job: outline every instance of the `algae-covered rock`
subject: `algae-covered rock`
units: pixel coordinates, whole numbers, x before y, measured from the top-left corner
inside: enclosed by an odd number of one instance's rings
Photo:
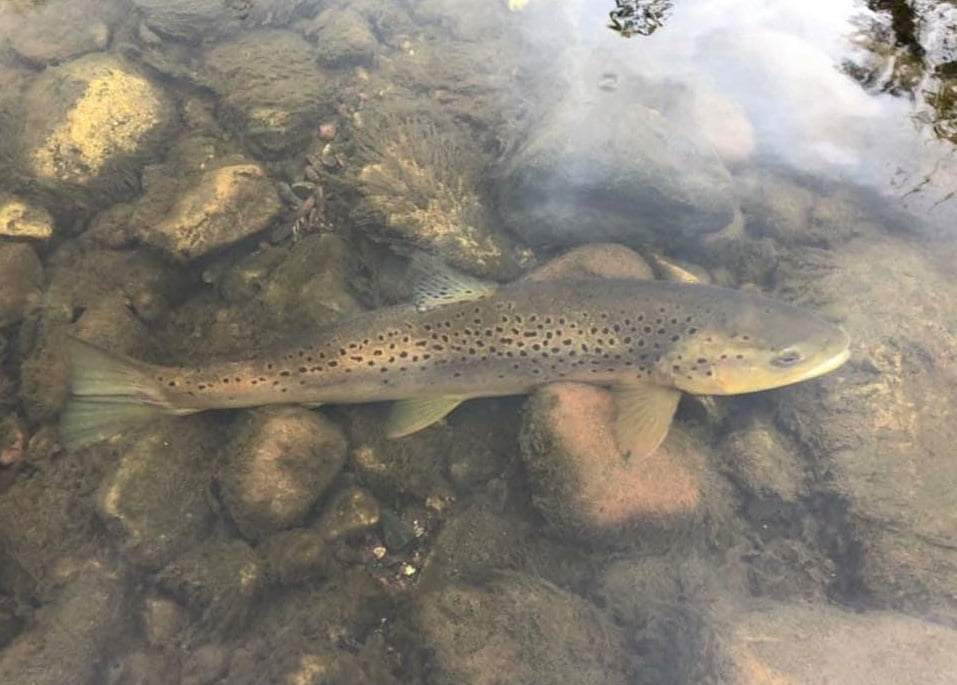
[[[498,184],[499,210],[506,227],[527,243],[541,245],[564,245],[612,239],[633,245],[651,242],[670,244],[719,230],[733,221],[735,209],[730,175],[708,146],[697,142],[656,112],[636,104],[625,104],[614,99],[615,95],[598,93],[584,103],[572,98],[557,108],[531,132],[528,138],[506,164]]]
[[[887,208],[883,202],[868,201],[841,188],[824,193],[799,181],[764,172],[746,175],[739,182],[743,210],[747,217],[747,229],[753,234],[772,237],[784,244],[815,247],[837,247],[856,237],[864,235],[877,236],[881,231],[878,215]]]
[[[350,463],[363,482],[382,496],[391,496],[397,493],[408,494],[424,500],[432,498],[439,500],[450,498],[453,492],[444,474],[444,456],[451,438],[451,431],[446,427],[436,427],[396,440],[390,440],[381,435],[382,417],[371,409],[358,408],[352,412],[353,418],[349,428],[351,438]]]
[[[218,475],[225,502],[233,519],[243,534],[252,539],[258,539],[270,533],[301,524],[340,470],[345,459],[346,441],[338,427],[317,413],[302,408],[280,407],[259,409],[247,413],[235,431],[227,450],[227,458]]]
[[[212,685],[225,676],[228,669],[229,653],[225,647],[215,644],[207,644],[190,651],[183,660],[179,685]]]
[[[245,28],[269,25],[282,25],[288,23],[301,8],[316,4],[314,0],[243,0],[239,2],[216,0],[133,0],[133,4],[142,12],[147,26],[155,32],[173,39],[191,42],[203,42],[233,34]]]
[[[281,203],[274,187],[262,168],[254,164],[238,164],[218,168],[203,174],[196,185],[182,195],[165,217],[143,232],[143,241],[165,250],[179,260],[192,260],[232,244],[267,228],[280,211]]]
[[[0,652],[0,683],[29,683],[35,685],[87,685],[92,682],[103,682],[101,667],[112,644],[128,627],[124,618],[126,594],[124,583],[111,570],[93,565],[65,586],[54,600],[39,611],[33,626]]]
[[[848,612],[832,606],[759,604],[731,612],[715,622],[715,628],[722,637],[722,677],[719,682],[740,685],[763,685],[769,683],[871,683],[878,685],[900,683],[931,683],[943,685],[952,681],[957,669],[957,631],[950,627],[925,622],[913,617],[887,612]]]
[[[535,505],[553,525],[564,531],[590,539],[599,538],[621,541],[623,532],[662,527],[686,526],[693,521],[699,521],[709,508],[706,498],[715,480],[706,465],[704,447],[679,425],[674,425],[662,446],[648,456],[624,458],[612,434],[614,411],[612,395],[603,389],[581,384],[562,383],[548,385],[533,394],[528,403],[521,436],[522,455],[529,473]]]
[[[27,120],[21,140],[23,163],[28,173],[41,183],[59,190],[81,188],[112,194],[126,193],[141,163],[156,153],[172,121],[173,109],[166,94],[154,83],[132,66],[113,56],[93,54],[47,69],[35,77],[25,90],[21,108]]]
[[[810,304],[840,317],[853,342],[849,364],[816,382],[800,384],[774,393],[778,424],[794,435],[825,490],[846,502],[849,532],[855,544],[852,562],[866,591],[889,607],[957,616],[957,461],[949,457],[957,440],[957,369],[954,353],[957,348],[957,296],[953,268],[957,254],[949,245],[937,244],[931,251],[897,238],[854,240],[822,262],[814,252],[794,252],[778,271],[782,289],[801,293]]]
[[[257,548],[264,560],[268,577],[271,582],[280,585],[298,585],[307,581],[327,576],[336,565],[330,560],[330,547],[328,537],[318,530],[298,528],[275,533],[262,541]]]
[[[613,559],[601,572],[594,592],[598,601],[629,634],[633,644],[641,644],[642,683],[704,683],[714,676],[715,637],[713,628],[708,624],[706,610],[707,602],[703,597],[702,583],[713,576],[714,571],[705,567],[706,561],[677,547],[672,552],[661,555],[644,554]]]
[[[94,539],[95,521],[87,495],[95,485],[96,472],[90,464],[71,455],[62,456],[36,464],[29,477],[21,477],[6,490],[0,500],[0,546],[4,550],[3,585],[15,595],[24,599],[47,596],[56,587],[75,574],[87,558],[93,555],[98,546]]]
[[[212,514],[207,503],[207,489],[214,461],[215,437],[201,425],[193,421],[172,419],[147,428],[120,446],[121,456],[114,470],[101,481],[96,500],[99,515],[116,536],[120,552],[132,563],[150,570],[157,570],[201,539],[211,524]]]
[[[481,276],[510,278],[519,274],[515,250],[510,240],[498,231],[488,209],[484,189],[485,163],[477,147],[454,122],[437,112],[392,112],[385,108],[363,119],[363,128],[356,133],[359,145],[356,187],[361,198],[353,210],[353,220],[370,236],[387,242],[413,246],[437,254],[452,265]]]
[[[238,131],[259,154],[273,156],[290,151],[306,143],[316,128],[323,105],[327,98],[325,79],[315,63],[312,46],[299,35],[289,31],[265,29],[247,32],[213,47],[206,53],[204,82],[220,97],[220,118],[228,125]]]
[[[395,662],[388,656],[384,643],[374,637],[382,617],[389,614],[391,607],[383,592],[363,569],[354,569],[328,582],[274,594],[260,609],[255,633],[245,643],[242,649],[232,652],[228,674],[224,680],[232,685],[258,685],[262,683],[344,683],[392,685],[394,681],[388,670]]]
[[[217,283],[218,289],[229,302],[237,304],[254,300],[258,317],[265,318],[276,328],[301,330],[329,325],[340,318],[362,311],[359,303],[349,290],[347,285],[352,273],[353,258],[344,240],[333,234],[313,234],[290,246],[265,248],[242,260],[227,271]]]
[[[0,329],[19,321],[30,304],[38,302],[42,281],[42,267],[34,249],[29,245],[21,243],[0,243]]]
[[[723,442],[723,470],[731,475],[733,479],[754,496],[774,495],[785,501],[793,502],[806,495],[804,467],[798,448],[787,436],[782,434],[766,421],[759,420],[730,434]]]
[[[623,636],[616,627],[595,608],[580,598],[536,577],[504,572],[495,574],[479,585],[454,582],[418,596],[412,615],[413,626],[429,656],[430,682],[436,685],[468,685],[501,682],[551,684],[609,685],[630,682],[631,672]]]
[[[17,239],[29,239],[39,241],[44,241],[52,237],[54,226],[53,219],[46,209],[29,201],[10,194],[0,194],[0,236]]]
[[[110,3],[103,3],[92,0],[52,0],[30,12],[11,34],[10,46],[19,57],[36,66],[59,63],[91,52],[104,50],[109,42],[111,24],[115,19],[116,12]]]
[[[131,303],[151,301],[154,307],[163,309],[178,275],[156,259],[142,253],[101,250],[83,251],[63,249],[51,257],[48,268],[48,285],[42,296],[37,312],[21,329],[21,347],[24,357],[21,363],[21,381],[20,398],[29,417],[38,420],[51,418],[62,406],[66,391],[67,367],[62,351],[62,340],[68,329],[101,346],[142,359],[153,359],[156,353],[154,338],[131,308]]]
[[[211,628],[229,632],[239,630],[247,623],[253,606],[264,586],[266,575],[261,558],[251,547],[241,540],[207,542],[196,547],[171,562],[156,575],[158,587],[178,600],[203,624]]]
[[[380,522],[381,504],[371,492],[363,488],[354,486],[336,492],[329,500],[315,526],[327,540],[335,540],[364,533],[378,526]]]
[[[321,12],[308,28],[307,35],[314,37],[317,43],[316,51],[318,59],[324,64],[331,67],[343,67],[353,65],[370,65],[374,59],[378,45],[376,38],[362,14],[354,9],[347,8],[339,9],[333,8]]]
[[[174,648],[181,631],[188,625],[188,617],[186,611],[175,601],[157,594],[152,593],[144,597],[139,621],[146,641],[150,646],[161,649],[170,649]]]

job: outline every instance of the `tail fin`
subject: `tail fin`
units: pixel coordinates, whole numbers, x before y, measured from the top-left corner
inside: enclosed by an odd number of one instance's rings
[[[77,449],[105,439],[133,426],[141,424],[163,415],[175,413],[173,407],[165,397],[162,389],[142,363],[129,359],[121,358],[75,338],[67,338],[67,349],[72,369],[72,375],[69,400],[60,420],[60,434],[63,444],[69,449]]]

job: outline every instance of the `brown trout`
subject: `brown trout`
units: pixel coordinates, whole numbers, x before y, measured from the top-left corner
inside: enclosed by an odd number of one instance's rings
[[[441,419],[466,399],[528,393],[549,382],[572,381],[608,387],[616,394],[616,436],[625,453],[644,454],[658,447],[667,433],[682,392],[700,395],[727,395],[766,390],[814,378],[839,367],[849,356],[849,338],[842,329],[799,308],[758,295],[705,285],[654,281],[601,279],[525,281],[499,286],[453,272],[435,261],[420,258],[413,304],[368,311],[291,342],[286,348],[239,361],[225,361],[200,367],[162,367],[116,356],[74,339],[69,342],[73,369],[71,396],[61,422],[61,436],[69,447],[85,446],[162,414],[185,415],[207,410],[293,403],[314,405],[398,400],[385,429],[390,438],[410,434]]]

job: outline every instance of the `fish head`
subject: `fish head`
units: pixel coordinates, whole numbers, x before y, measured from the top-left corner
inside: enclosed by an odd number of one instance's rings
[[[693,394],[731,395],[767,390],[815,378],[836,369],[848,359],[850,338],[843,329],[806,310],[762,296],[723,289],[703,310],[695,335],[688,335],[666,355],[661,367],[671,373],[674,387]]]

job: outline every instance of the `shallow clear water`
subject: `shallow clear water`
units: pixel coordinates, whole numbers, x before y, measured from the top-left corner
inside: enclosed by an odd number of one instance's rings
[[[0,2],[0,682],[21,683],[656,683],[951,682],[957,670],[957,179],[957,13],[951,3],[541,0],[179,1]],[[850,360],[826,375],[763,393],[682,397],[664,444],[647,455],[620,454],[612,423],[626,400],[598,387],[557,381],[520,397],[472,400],[408,438],[387,439],[387,404],[284,405],[279,388],[320,368],[320,330],[340,330],[352,316],[412,299],[409,256],[420,250],[482,280],[664,277],[762,293],[840,325],[851,336]],[[114,353],[177,370],[130,367],[97,377],[97,401],[138,424],[93,446],[65,447],[59,421],[82,361],[66,353],[71,335]],[[413,368],[420,353],[397,329],[363,330],[331,352],[347,389],[346,367],[384,361]],[[212,394],[211,411],[175,418],[143,407],[180,408],[170,390]],[[630,318],[595,325],[598,346],[624,346]],[[543,312],[540,336],[571,341]],[[457,344],[453,325],[426,345]],[[772,318],[747,322],[759,339]],[[224,357],[245,363],[221,374]]]

